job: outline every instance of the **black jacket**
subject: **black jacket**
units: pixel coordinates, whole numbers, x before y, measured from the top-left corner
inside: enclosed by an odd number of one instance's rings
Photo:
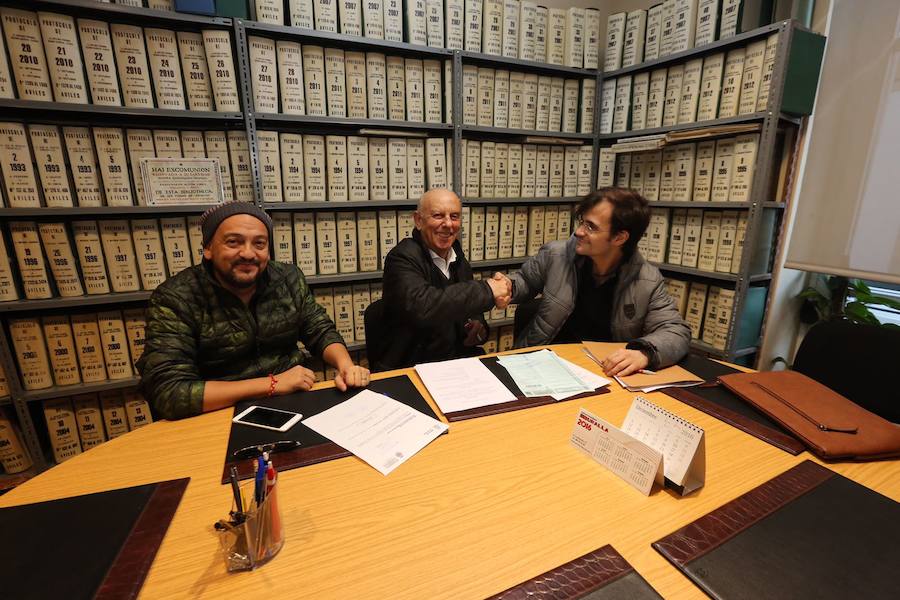
[[[383,279],[383,293],[386,335],[381,344],[381,359],[373,366],[377,371],[405,367],[420,363],[468,356],[478,353],[462,345],[466,336],[464,326],[468,319],[483,320],[483,312],[494,307],[493,295],[487,282],[473,280],[472,269],[464,256],[458,239],[454,244],[456,259],[450,266],[450,281],[445,277],[434,263],[418,231],[414,229],[413,237],[403,239],[386,256]]]

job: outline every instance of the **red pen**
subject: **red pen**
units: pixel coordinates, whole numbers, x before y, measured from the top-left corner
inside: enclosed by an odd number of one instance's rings
[[[269,512],[273,540],[280,540],[282,535],[281,528],[280,517],[278,512],[277,499],[277,494],[273,493],[277,477],[277,474],[271,461],[267,462],[266,483],[266,498],[269,504],[268,508]]]
[[[276,472],[273,465],[271,461],[267,461],[266,482],[266,497],[270,493],[275,484],[276,480]]]

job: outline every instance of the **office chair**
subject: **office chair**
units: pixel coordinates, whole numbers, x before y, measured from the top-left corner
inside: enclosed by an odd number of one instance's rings
[[[866,409],[894,423],[900,423],[900,368],[900,330],[870,325],[857,324],[844,320],[821,322],[813,326],[805,336],[797,352],[792,368],[828,387]]]
[[[364,313],[364,326],[366,338],[366,349],[369,366],[372,373],[376,372],[384,354],[384,342],[387,337],[387,332],[385,316],[385,305],[383,299],[378,299],[367,307]]]

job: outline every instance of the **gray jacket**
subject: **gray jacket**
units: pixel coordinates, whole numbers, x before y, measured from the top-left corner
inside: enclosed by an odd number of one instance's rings
[[[636,250],[632,257],[621,264],[615,291],[611,319],[612,341],[625,341],[642,343],[653,355],[649,364],[659,367],[673,365],[689,351],[690,328],[680,315],[671,297],[667,294],[663,277],[657,268],[647,262]],[[520,271],[510,276],[513,283],[513,303],[521,303],[532,299],[539,293],[543,294],[535,316],[515,339],[516,348],[551,343],[573,311],[578,292],[578,269],[587,258],[575,254],[576,238],[573,234],[568,240],[551,242],[542,246],[538,254],[525,262]]]

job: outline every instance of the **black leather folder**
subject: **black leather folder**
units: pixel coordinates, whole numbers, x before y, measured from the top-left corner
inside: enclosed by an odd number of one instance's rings
[[[525,396],[509,374],[506,368],[499,364],[498,358],[494,356],[479,359],[507,389],[516,396],[516,400],[459,411],[445,413],[445,417],[451,422],[492,415],[554,403],[558,401],[550,396],[529,397]],[[579,394],[565,399],[564,401],[579,399],[609,393],[608,385],[593,391]]]
[[[0,544],[3,548],[3,559],[0,563],[0,597],[19,600],[42,599],[91,600],[129,600],[137,597],[189,481],[187,478],[0,509]]]
[[[811,461],[805,461],[655,543],[653,547],[712,598],[768,600],[808,598],[828,600],[897,598],[900,591],[897,568],[900,563],[900,504],[874,491]]]
[[[660,599],[661,597],[621,555],[610,544],[582,556],[491,597],[487,600],[614,600],[627,598],[631,600],[641,600]]]
[[[352,455],[348,451],[304,425],[302,421],[285,432],[274,431],[246,425],[232,423],[222,477],[222,484],[229,482],[229,466],[236,466],[240,480],[253,476],[252,460],[239,460],[234,458],[233,453],[242,448],[285,440],[300,442],[300,446],[294,450],[275,453],[271,457],[275,467],[279,470],[287,470]],[[302,413],[304,419],[324,411],[359,393],[360,389],[352,388],[342,393],[334,387],[319,390],[237,403],[234,410],[236,415],[253,405],[257,405]],[[434,411],[406,374],[389,378],[371,381],[367,389],[386,395],[431,417],[438,418]]]
[[[720,376],[739,372],[735,369],[697,355],[689,355],[678,364],[693,374],[704,379],[706,383],[702,385],[684,388],[665,388],[662,392],[791,454],[796,455],[805,450],[805,446],[779,424],[723,386],[715,383]]]

